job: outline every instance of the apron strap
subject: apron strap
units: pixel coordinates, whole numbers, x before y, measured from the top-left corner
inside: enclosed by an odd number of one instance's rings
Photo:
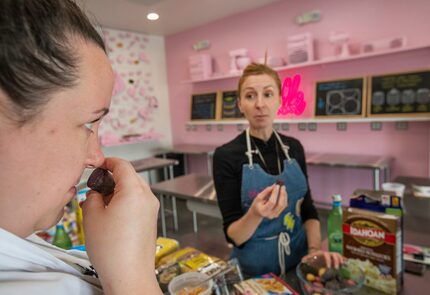
[[[288,160],[289,162],[291,159],[289,155],[289,146],[285,145],[282,141],[279,135],[276,131],[277,130],[273,130],[275,135],[277,138],[281,146],[285,156]]]
[[[252,154],[255,153],[251,148],[250,137],[249,126],[246,130],[246,136],[247,150],[245,154],[247,155],[250,167],[254,166],[253,165],[253,161]]]
[[[252,150],[251,147],[250,135],[249,126],[246,130],[246,139],[247,149],[246,153],[245,153],[248,158],[249,165],[252,167],[253,165],[253,161],[252,154],[254,153],[258,153],[258,149],[257,151]],[[274,130],[273,131],[278,141],[282,148],[282,150],[284,154],[288,161],[292,160],[291,159],[289,155],[289,146],[285,145],[282,141],[278,133]]]
[[[278,256],[279,256],[278,260],[281,271],[281,277],[285,277],[286,270],[285,269],[285,255],[289,256],[291,254],[290,243],[290,237],[288,233],[286,232],[282,232],[279,234],[278,247]]]

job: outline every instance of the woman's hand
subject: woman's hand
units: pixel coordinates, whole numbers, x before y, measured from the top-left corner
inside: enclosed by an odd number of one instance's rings
[[[338,269],[340,265],[344,262],[345,258],[340,254],[335,252],[331,252],[320,250],[314,250],[307,255],[302,258],[302,262],[307,260],[314,256],[323,256],[326,263],[327,268],[329,268],[333,266],[335,269]]]
[[[273,184],[273,185],[266,188],[261,192],[257,195],[252,204],[250,210],[258,216],[266,218],[271,219],[277,218],[284,210],[288,205],[288,198],[286,190],[284,185]],[[279,198],[277,197],[279,193]]]
[[[149,187],[135,171],[129,162],[115,158],[107,158],[102,168],[111,171],[116,185],[113,195],[107,207],[102,195],[94,191],[90,191],[87,195],[87,200],[81,204],[83,211],[83,223],[86,241],[87,251],[91,261],[97,271],[106,294],[161,294],[154,274],[155,254],[155,244],[157,233],[157,219],[159,207],[158,201],[151,191]]]

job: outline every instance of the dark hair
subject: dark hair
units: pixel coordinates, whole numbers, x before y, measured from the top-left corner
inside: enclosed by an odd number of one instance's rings
[[[244,70],[239,80],[238,85],[238,96],[240,99],[242,85],[249,76],[260,75],[266,74],[274,79],[275,82],[278,87],[279,93],[280,95],[281,93],[281,81],[277,72],[265,64],[254,63],[250,63]]]
[[[77,80],[79,57],[76,53],[76,40],[91,41],[105,51],[105,47],[103,39],[76,3],[70,0],[0,0],[0,89],[9,97],[15,119],[20,123],[24,123],[33,118],[49,100],[49,96],[58,90],[74,86]]]

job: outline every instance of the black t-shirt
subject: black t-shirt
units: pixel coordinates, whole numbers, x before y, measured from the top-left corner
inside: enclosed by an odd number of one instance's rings
[[[228,242],[235,244],[227,235],[227,229],[230,224],[239,219],[244,215],[241,204],[242,165],[248,164],[248,159],[245,153],[247,151],[245,130],[233,140],[217,148],[215,151],[213,159],[213,176],[218,202],[223,218],[224,232]],[[279,155],[281,172],[283,169],[283,162],[286,158],[274,133],[267,142],[251,136],[251,147],[254,151],[256,144],[263,157],[265,164],[260,160],[259,155],[253,154],[253,162],[258,164],[268,173],[275,175],[279,174],[277,154]],[[279,134],[283,143],[289,147],[289,156],[297,161],[303,172],[307,180],[307,174],[304,150],[301,144],[297,139]],[[318,219],[318,214],[311,197],[309,188],[301,206],[301,217],[303,223],[310,219]]]

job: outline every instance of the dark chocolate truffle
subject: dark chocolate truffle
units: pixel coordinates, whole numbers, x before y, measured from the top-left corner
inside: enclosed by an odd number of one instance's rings
[[[112,194],[114,191],[115,183],[111,174],[109,171],[101,168],[96,168],[92,173],[88,179],[87,184],[87,186],[93,190],[98,192],[104,196],[108,196]]]

